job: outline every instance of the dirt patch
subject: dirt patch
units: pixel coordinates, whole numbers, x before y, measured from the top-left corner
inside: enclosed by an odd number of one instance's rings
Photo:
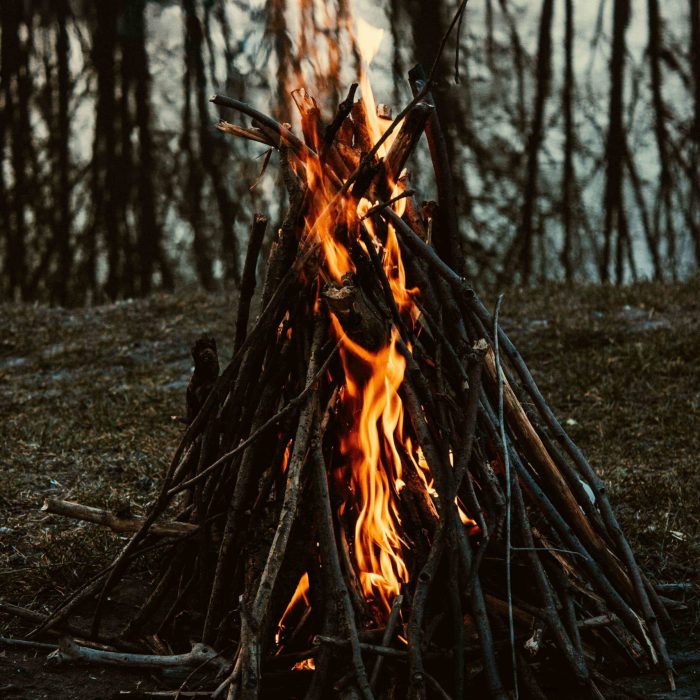
[[[183,414],[185,388],[190,371],[189,344],[203,331],[216,336],[223,362],[230,358],[234,318],[231,298],[182,293],[90,309],[69,311],[30,306],[0,306],[0,590],[2,599],[44,612],[112,557],[124,541],[95,526],[80,524],[40,512],[45,497],[54,496],[116,509],[128,503],[137,514],[146,507],[184,427],[176,419]],[[606,481],[623,526],[645,568],[654,582],[700,582],[700,469],[700,281],[674,285],[641,284],[622,289],[610,287],[567,288],[562,286],[507,293],[502,312],[503,320],[556,412]],[[179,685],[173,678],[100,669],[46,667],[45,653],[0,651],[0,695],[22,698],[112,698],[120,691]],[[670,647],[675,654],[697,647],[698,607],[692,595]],[[624,682],[645,697],[662,697],[664,680],[642,678]],[[696,665],[682,672],[680,697],[700,697]],[[0,635],[19,636],[28,630],[9,617],[0,616]]]

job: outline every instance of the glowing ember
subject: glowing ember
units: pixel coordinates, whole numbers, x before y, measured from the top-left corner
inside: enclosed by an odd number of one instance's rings
[[[292,670],[315,670],[315,662],[313,658],[309,658],[298,662],[292,667]]]

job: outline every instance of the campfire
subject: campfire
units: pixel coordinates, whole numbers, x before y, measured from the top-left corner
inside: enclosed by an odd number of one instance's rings
[[[410,74],[414,98],[394,120],[374,101],[366,73],[326,123],[315,97],[300,89],[292,92],[301,120],[301,135],[244,103],[217,94],[211,101],[253,119],[251,127],[220,122],[221,131],[275,148],[290,204],[268,254],[259,315],[249,324],[257,261],[268,221],[259,214],[253,222],[236,325],[234,356],[217,379],[216,345],[208,338],[196,344],[188,427],[164,477],[157,500],[146,519],[108,517],[54,501],[47,508],[134,533],[112,565],[80,589],[41,626],[56,629],[91,600],[92,628],[81,636],[102,643],[101,651],[64,639],[59,655],[77,659],[124,650],[123,658],[143,663],[143,645],[164,639],[177,654],[156,657],[216,672],[214,697],[415,698],[604,696],[607,668],[659,666],[673,679],[660,624],[669,622],[665,607],[640,569],[611,508],[603,483],[553,414],[509,337],[463,275],[452,182],[439,120],[431,96],[432,77],[417,67]],[[161,568],[137,611],[118,635],[103,632],[106,604],[136,563],[162,550]],[[404,166],[426,134],[439,200],[421,204]]]

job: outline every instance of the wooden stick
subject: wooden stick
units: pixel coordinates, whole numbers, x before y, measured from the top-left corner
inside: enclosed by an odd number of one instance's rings
[[[156,668],[160,669],[189,668],[206,663],[211,663],[222,669],[229,668],[229,663],[221,658],[220,654],[211,648],[199,643],[193,645],[191,651],[184,654],[168,655],[156,655],[136,654],[106,651],[79,645],[69,637],[62,637],[58,649],[49,654],[48,659],[51,663],[62,664],[68,662],[83,662],[93,664],[134,668]]]
[[[407,114],[384,160],[384,171],[385,185],[379,187],[380,192],[388,196],[392,193],[390,189],[397,180],[404,166],[417,144],[424,130],[426,122],[434,111],[434,107],[426,102],[418,102]]]
[[[217,130],[224,132],[269,146],[276,147],[277,144],[266,135],[261,129],[253,128],[244,128],[220,119],[216,126]]]
[[[425,130],[434,171],[438,194],[440,226],[440,232],[445,241],[440,240],[438,246],[446,260],[459,273],[463,273],[464,259],[461,250],[456,207],[456,192],[448,155],[446,142],[437,109],[433,109],[428,118]],[[418,94],[425,84],[426,76],[422,66],[418,64],[409,71],[409,81],[414,95]],[[435,104],[432,94],[429,90],[424,97],[431,106]]]
[[[332,145],[336,135],[345,120],[351,112],[354,102],[355,93],[358,87],[358,83],[352,83],[347,96],[338,106],[336,114],[332,121],[326,126],[323,136],[323,147],[321,151],[321,160],[324,161],[328,150]]]
[[[58,648],[55,644],[43,643],[30,640],[19,639],[0,636],[0,647],[43,650],[54,651]]]
[[[388,647],[391,643],[397,623],[398,623],[404,596],[400,594],[395,596],[392,602],[392,606],[382,638],[381,646]],[[370,687],[375,690],[383,662],[383,656],[379,655],[375,661],[370,678]]]
[[[446,514],[442,514],[440,523],[434,537],[428,558],[418,577],[412,603],[408,625],[410,684],[409,698],[416,699],[425,697],[425,670],[423,665],[422,650],[423,622],[427,598],[438,566],[442,557],[446,536]],[[450,506],[445,505],[443,511]]]
[[[292,453],[286,474],[286,482],[283,503],[274,537],[261,578],[256,595],[249,612],[253,634],[264,629],[272,591],[282,565],[293,523],[296,517],[300,486],[301,471],[306,459],[308,443],[315,411],[315,402],[308,399],[301,411]],[[319,354],[326,327],[322,318],[316,317],[314,325],[314,336],[307,373],[307,385],[312,382],[320,364]],[[248,684],[243,688],[243,698],[257,697],[259,669],[247,659],[251,645],[243,648],[242,665],[247,666],[249,674]]]
[[[362,642],[359,645],[360,650],[378,655],[400,659],[406,659],[409,653],[405,651],[389,647]],[[314,644],[319,645],[325,644],[341,648],[350,646],[352,642],[348,639],[344,639],[336,637],[331,637],[323,635],[316,635],[314,638]]]
[[[256,284],[256,268],[260,250],[267,227],[268,220],[265,216],[256,213],[253,220],[249,240],[241,283],[235,331],[234,353],[238,350],[246,335],[251,302]]]
[[[135,517],[121,517],[107,510],[89,506],[52,497],[47,499],[42,507],[42,511],[105,526],[118,533],[135,533],[143,526],[144,519]],[[155,523],[149,527],[149,533],[157,536],[166,537],[178,536],[195,533],[198,529],[197,525],[184,522],[170,521],[161,523]]]
[[[361,655],[361,649],[353,610],[348,590],[341,571],[327,479],[326,467],[321,447],[318,425],[315,430],[314,443],[311,448],[312,454],[312,474],[317,515],[321,521],[318,525],[318,532],[321,549],[321,562],[327,567],[328,587],[334,600],[334,606],[340,613],[344,621],[345,631],[349,638],[352,655],[352,662],[358,687],[365,700],[371,700],[373,695]]]

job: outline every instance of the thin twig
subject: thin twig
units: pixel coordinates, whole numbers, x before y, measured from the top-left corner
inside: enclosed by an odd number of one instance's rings
[[[404,190],[404,191],[388,200],[377,204],[371,207],[359,220],[361,223],[379,211],[393,205],[396,202],[404,198],[412,196],[415,194],[414,190]]]
[[[318,382],[322,377],[342,344],[343,336],[336,344],[312,380],[297,396],[293,398],[277,413],[264,423],[242,442],[233,449],[223,455],[203,471],[190,479],[174,487],[168,492],[168,496],[173,496],[199,482],[221,467],[232,458],[249,446],[271,427],[279,422],[292,412],[297,406],[301,404],[316,387]]]
[[[515,700],[519,698],[517,664],[515,641],[515,632],[513,615],[512,594],[511,545],[511,518],[512,514],[511,491],[511,468],[508,449],[503,450],[506,486],[506,583],[508,610],[508,621]],[[503,297],[502,293],[498,298],[495,309],[493,324],[494,350],[498,381],[498,417],[501,441],[504,446],[507,444],[504,414],[504,387],[503,372],[500,359],[498,324],[498,319]]]
[[[385,630],[382,639],[382,646],[388,647],[393,637],[396,626],[398,622],[404,597],[400,594],[394,598]],[[378,680],[384,657],[380,654],[376,660],[370,678],[370,687],[374,690]]]
[[[54,651],[58,648],[56,644],[43,643],[30,640],[11,638],[0,636],[0,647],[34,649],[48,651]]]

